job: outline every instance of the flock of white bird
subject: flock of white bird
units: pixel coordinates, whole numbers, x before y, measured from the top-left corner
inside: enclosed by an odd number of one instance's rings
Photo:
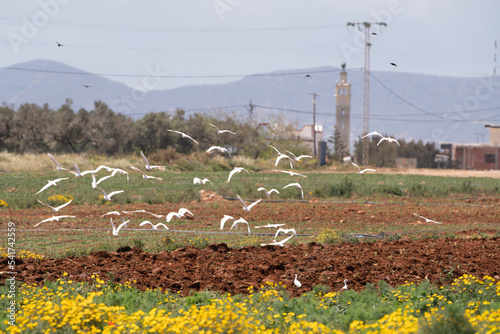
[[[124,190],[118,190],[107,192],[101,188],[100,183],[113,177],[117,174],[125,175],[129,181],[129,173],[125,170],[102,165],[95,169],[81,172],[75,162],[74,165],[75,172],[62,167],[52,154],[48,153],[49,158],[56,164],[56,170],[68,172],[77,177],[83,177],[88,174],[92,175],[91,188],[101,190],[103,200],[110,201],[112,197],[124,192]],[[146,213],[160,220],[163,216],[168,224],[174,217],[180,219],[188,213],[191,217],[195,216],[186,208],[181,208],[175,212],[171,212],[166,215],[157,214],[143,210],[125,211],[111,211],[100,217],[110,217],[110,221],[113,235],[118,236],[121,229],[128,226],[130,220],[125,220],[124,214]],[[257,226],[253,228],[276,228],[275,238],[282,233],[289,236],[279,241],[274,239],[271,243],[261,243],[262,246],[282,246],[293,237],[298,237],[295,229],[280,228],[286,224],[268,224],[261,226]],[[277,155],[275,162],[275,168],[283,160],[288,162],[292,170],[293,164],[307,158],[313,158],[309,155],[296,155],[289,151],[282,153],[274,146],[267,145],[276,151]],[[233,221],[230,231],[240,224],[246,225],[248,234],[252,234],[249,223],[242,217],[238,219],[225,214],[220,221],[220,230],[224,230],[224,225],[229,219]],[[151,230],[170,229],[163,223],[153,223],[148,220],[140,222],[139,227],[148,226]],[[399,143],[395,138],[385,137],[376,131],[372,131],[361,138],[376,136],[382,137],[377,146],[384,141],[396,143],[399,147]],[[34,227],[46,222],[59,221],[66,218],[76,218],[72,215],[55,215],[39,222]],[[248,212],[263,200],[261,198],[248,205],[238,194],[237,199],[242,203],[244,212]],[[69,179],[66,177],[48,181],[36,194],[40,193],[50,187],[55,186],[60,182]],[[142,151],[141,156],[145,163],[145,170],[149,172],[166,167],[162,166],[151,165]],[[153,179],[162,180],[162,178],[147,174],[137,167],[130,166],[130,169],[139,173],[147,180]],[[39,200],[38,202],[55,212],[59,212],[73,201],[71,200],[55,208]],[[231,156],[227,149],[219,146],[211,146],[206,152],[210,154],[215,151]],[[227,181],[229,183],[235,174],[243,172],[251,173],[243,167],[235,167],[229,174]],[[194,185],[214,184],[207,178],[201,179],[196,176],[193,180]],[[264,191],[268,198],[274,193],[279,194],[277,189],[267,189],[260,186],[256,191]],[[297,187],[300,191],[304,201],[304,194],[301,184],[296,181],[281,188]],[[285,173],[291,176],[308,177],[305,175],[286,170],[273,170],[276,172]],[[197,144],[199,143],[190,136],[180,131],[167,129],[171,132],[177,133]],[[215,124],[209,124],[217,130],[217,134],[236,134],[229,130],[220,130]],[[366,172],[376,172],[376,170],[368,168],[363,170],[354,163],[350,163],[358,169],[360,175]],[[101,170],[105,170],[110,174],[97,180],[95,175]],[[441,223],[424,217],[414,213],[418,217],[432,223],[441,224]],[[112,216],[120,217],[121,223],[116,227]],[[295,276],[294,284],[298,287],[302,286]],[[347,290],[347,278],[342,289]]]

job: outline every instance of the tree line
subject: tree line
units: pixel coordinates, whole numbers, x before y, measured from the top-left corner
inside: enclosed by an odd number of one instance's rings
[[[225,119],[217,119],[213,117],[196,113],[187,117],[183,109],[177,109],[172,116],[167,112],[151,112],[136,120],[128,116],[112,111],[103,101],[95,101],[93,110],[81,109],[75,112],[72,108],[72,101],[69,99],[57,110],[50,109],[47,104],[40,106],[33,104],[21,104],[17,110],[4,104],[0,109],[0,150],[15,153],[94,153],[108,155],[126,154],[141,151],[149,153],[168,148],[174,148],[176,152],[187,154],[197,151],[206,150],[211,146],[235,145],[238,149],[238,154],[254,157],[262,156],[264,151],[269,151],[268,142],[287,141],[291,142],[295,148],[299,147],[298,138],[284,128],[261,127],[250,119],[243,120],[234,116],[225,115]],[[195,138],[200,144],[198,145],[176,133],[168,132],[168,128],[183,132]],[[216,129],[209,124],[214,124],[220,128],[233,130],[237,135],[228,134],[218,135]]]

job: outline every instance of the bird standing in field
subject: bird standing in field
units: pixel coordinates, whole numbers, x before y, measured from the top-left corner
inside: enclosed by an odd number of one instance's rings
[[[216,126],[213,124],[209,123],[209,125],[217,129],[217,134],[228,133],[232,133],[230,134],[236,135],[233,131],[227,130],[221,130]]]
[[[294,285],[299,288],[303,285],[300,283],[302,282],[298,281],[297,276],[298,276],[296,273],[294,281]]]
[[[344,286],[341,288],[344,290],[348,290],[347,284],[348,280],[349,279],[345,279],[344,282]]]

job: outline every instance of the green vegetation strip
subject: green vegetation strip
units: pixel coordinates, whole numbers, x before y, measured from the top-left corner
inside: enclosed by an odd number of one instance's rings
[[[418,285],[409,282],[395,288],[382,281],[375,285],[370,284],[360,292],[350,290],[331,291],[325,286],[314,286],[313,290],[295,298],[290,297],[282,283],[268,283],[259,287],[248,286],[248,294],[233,296],[210,291],[194,292],[185,297],[160,289],[141,291],[134,288],[134,281],[121,285],[113,282],[113,277],[100,277],[93,274],[91,283],[75,283],[64,273],[62,278],[54,282],[46,282],[40,286],[17,285],[15,299],[9,298],[9,286],[0,287],[0,307],[5,310],[11,305],[16,305],[15,320],[0,312],[0,330],[10,333],[136,333],[151,332],[174,333],[212,333],[216,332],[237,333],[498,333],[500,329],[500,282],[491,277],[478,278],[468,275],[457,278],[450,286],[436,287],[425,281]]]

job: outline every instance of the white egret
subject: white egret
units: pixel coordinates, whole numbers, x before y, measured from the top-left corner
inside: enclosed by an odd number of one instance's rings
[[[36,194],[38,194],[46,189],[51,186],[58,186],[57,183],[63,180],[65,180],[69,178],[67,177],[65,178],[61,178],[53,180],[49,180],[47,184],[39,190]]]

